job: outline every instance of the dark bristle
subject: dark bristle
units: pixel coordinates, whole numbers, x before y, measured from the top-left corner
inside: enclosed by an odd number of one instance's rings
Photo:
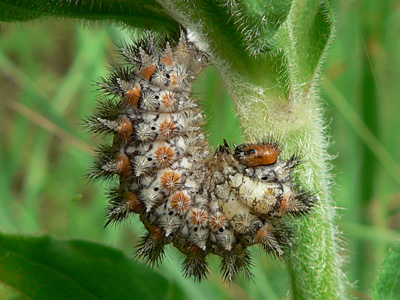
[[[116,131],[115,130],[112,125],[111,127],[112,122],[113,121],[102,118],[98,115],[93,115],[89,117],[84,121],[84,128],[90,132],[97,135],[100,134],[112,134]],[[108,127],[107,123],[111,123]]]
[[[100,145],[97,150],[96,148],[95,154],[95,157],[98,158],[105,156],[112,157],[114,157],[116,150],[114,146],[113,145],[103,144],[105,145]]]
[[[278,258],[283,256],[284,252],[279,241],[279,240],[272,231],[270,232],[269,232],[267,236],[261,240],[261,245],[264,250],[265,251],[270,254]]]
[[[140,239],[135,251],[135,257],[142,260],[151,267],[157,266],[161,262],[165,255],[164,246],[163,242],[152,235],[148,233]]]
[[[121,79],[125,81],[130,81],[133,77],[132,73],[133,73],[132,67],[130,67],[126,65],[122,65],[118,63],[114,62],[113,61],[110,65],[109,69],[111,73],[109,74],[113,76],[115,82],[117,83],[117,79]]]
[[[277,258],[282,258],[288,250],[290,250],[293,245],[292,239],[292,230],[284,225],[279,223],[274,225],[274,226],[267,236],[260,241],[262,247],[267,253],[271,254]]]
[[[245,277],[248,280],[252,279],[252,274],[250,270],[252,265],[251,258],[250,254],[246,251],[242,251],[238,253],[234,251],[230,251],[223,255],[221,261],[221,272],[225,282],[234,282],[237,278],[241,272]]]
[[[206,255],[204,255],[200,253],[196,254],[198,255],[193,255],[191,254],[186,257],[182,265],[182,270],[184,274],[185,277],[189,278],[193,278],[194,280],[199,282],[207,278],[207,277],[209,273],[209,268],[208,264],[206,260]]]
[[[277,240],[279,244],[281,249],[283,249],[285,253],[293,247],[293,229],[289,227],[282,224],[280,224],[276,229],[274,233],[274,236],[276,240]]]
[[[313,194],[305,191],[301,191],[294,199],[291,199],[289,207],[289,211],[288,211],[291,215],[298,216],[304,215],[310,212],[310,211],[315,205],[317,201],[317,197]]]
[[[118,174],[115,170],[104,168],[108,164],[112,164],[115,159],[115,151],[113,147],[108,145],[102,145],[96,151],[96,158],[94,164],[90,170],[88,177],[90,181],[96,181],[100,179],[108,180]]]
[[[96,109],[97,114],[101,117],[107,119],[115,120],[121,112],[127,108],[128,107],[127,103],[114,101],[114,99],[107,99],[109,98],[99,101],[99,104]]]
[[[278,152],[283,152],[284,148],[283,143],[282,145],[281,139],[279,136],[277,137],[270,136],[270,137],[265,138],[262,140],[263,141],[256,144],[263,145],[269,145],[278,150],[280,151]]]
[[[140,48],[144,50],[147,55],[158,57],[159,55],[159,51],[158,44],[153,33],[150,31],[146,31],[146,33],[144,37],[138,41],[138,48]]]
[[[167,41],[164,35],[156,34],[148,30],[147,30],[144,35],[136,44],[137,48],[142,48],[146,53],[151,55],[152,56],[159,56],[160,51],[165,48]]]
[[[126,61],[126,62],[135,64],[140,63],[140,59],[139,48],[135,45],[137,44],[126,43],[124,42],[119,45],[118,46],[118,53],[121,58]]]
[[[128,203],[125,203],[123,197],[122,193],[119,187],[113,187],[115,188],[111,188],[108,192],[109,204],[106,210],[105,218],[107,221],[104,227],[106,227],[110,224],[114,224],[115,225],[122,221],[123,220],[128,217],[130,210],[129,212],[129,207]]]
[[[108,190],[107,195],[109,200],[109,204],[114,205],[118,205],[122,202],[123,202],[122,192],[120,187],[113,187]]]
[[[115,129],[111,124],[118,121],[119,114],[125,110],[126,106],[125,102],[117,102],[112,99],[105,99],[100,102],[94,114],[86,119],[83,124],[84,128],[91,132],[95,134],[110,134],[115,133]]]
[[[290,169],[294,169],[295,168],[299,165],[300,165],[302,161],[301,160],[302,156],[298,153],[294,153],[286,162],[286,168]]]
[[[119,49],[119,54],[121,58],[129,64],[138,65],[140,66],[142,64],[142,60],[141,51],[152,57],[159,57],[161,49],[164,49],[167,41],[164,36],[156,35],[152,32],[147,30],[140,39],[136,40],[132,39],[132,43],[122,43],[118,45]]]
[[[111,95],[122,96],[123,92],[121,85],[119,84],[119,80],[123,80],[129,82],[132,77],[132,68],[128,66],[121,65],[114,62],[109,68],[110,72],[108,75],[99,78],[97,84],[102,92],[106,94]]]
[[[232,153],[230,148],[226,140],[224,138],[223,143],[224,144],[219,145],[216,150],[214,155],[217,156],[221,153],[225,153],[229,155],[233,154]]]

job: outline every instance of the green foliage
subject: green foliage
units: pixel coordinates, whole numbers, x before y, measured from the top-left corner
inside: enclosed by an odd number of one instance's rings
[[[35,299],[126,299],[127,295],[133,299],[168,299],[172,297],[170,284],[166,278],[134,262],[120,251],[94,243],[79,240],[63,241],[47,237],[37,238],[0,234],[0,281],[12,287],[28,298]]]
[[[400,292],[400,243],[398,242],[392,246],[389,253],[385,259],[382,265],[379,277],[375,283],[373,292],[375,300],[385,300],[398,299]]]
[[[55,17],[70,18],[94,21],[107,21],[115,23],[128,25],[137,28],[147,29],[150,27],[155,30],[169,31],[176,32],[179,26],[177,22],[163,12],[161,7],[155,0],[147,1],[131,1],[127,0],[119,1],[108,0],[94,1],[77,1],[65,0],[57,1],[35,0],[22,1],[6,0],[0,0],[0,21],[10,22],[19,21],[27,21],[45,17]]]

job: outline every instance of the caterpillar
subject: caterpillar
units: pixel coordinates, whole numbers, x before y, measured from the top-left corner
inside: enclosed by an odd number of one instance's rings
[[[93,167],[88,175],[91,180],[116,177],[120,183],[109,191],[109,205],[106,211],[107,224],[120,222],[138,213],[146,231],[136,247],[136,255],[152,266],[157,265],[163,258],[166,245],[171,244],[184,255],[183,268],[184,275],[200,281],[208,276],[207,255],[213,254],[221,257],[221,273],[226,281],[234,281],[240,273],[250,278],[251,257],[247,247],[258,245],[273,256],[282,257],[293,244],[292,232],[285,222],[285,215],[299,217],[309,212],[316,202],[316,195],[304,190],[294,181],[292,172],[301,163],[299,155],[293,155],[286,161],[279,156],[283,150],[280,144],[272,139],[263,142],[229,146],[226,141],[212,153],[203,129],[204,117],[199,107],[192,97],[192,86],[198,75],[209,63],[209,55],[200,49],[182,32],[178,41],[156,38],[150,33],[136,43],[122,45],[120,49],[121,63],[114,63],[108,76],[99,79],[98,85],[103,97],[97,110],[86,122],[87,127],[96,134],[104,133],[113,137],[113,144],[100,147]]]

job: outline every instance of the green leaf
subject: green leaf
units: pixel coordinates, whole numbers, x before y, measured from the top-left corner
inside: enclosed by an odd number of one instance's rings
[[[310,89],[315,85],[326,50],[332,36],[333,27],[332,20],[333,22],[332,10],[328,1],[304,0],[293,0],[291,10],[285,22],[281,27],[276,38],[284,53],[285,57],[288,79],[290,83],[289,86],[292,90],[292,96],[295,100],[302,97],[302,93],[309,93]]]
[[[268,51],[275,50],[274,37],[278,30],[285,21],[289,14],[292,2],[291,0],[254,0],[250,1],[242,0],[238,0],[230,9],[236,12],[232,14],[233,21],[232,25],[241,36],[246,48],[251,56],[256,56],[262,53],[267,53]]]
[[[32,299],[127,299],[128,294],[130,299],[165,299],[170,298],[172,292],[169,281],[162,276],[133,261],[118,250],[91,242],[75,240],[65,241],[54,239],[50,237],[28,237],[0,234],[0,281],[12,287],[22,294]],[[177,293],[177,287],[172,290]]]
[[[383,299],[381,300],[399,299],[400,291],[400,242],[396,242],[391,248],[388,255],[383,262],[380,274],[374,286],[373,293],[374,299],[378,300]]]
[[[159,30],[166,32],[176,32],[179,27],[178,23],[165,13],[161,6],[155,0],[138,0],[132,1],[126,0],[112,1],[114,0],[88,1],[78,1],[62,0],[58,1],[38,0],[26,0],[22,1],[8,0],[0,0],[0,21],[10,22],[19,21],[27,21],[44,17],[55,17],[74,18],[88,20],[112,21],[113,22],[126,24],[136,28]]]

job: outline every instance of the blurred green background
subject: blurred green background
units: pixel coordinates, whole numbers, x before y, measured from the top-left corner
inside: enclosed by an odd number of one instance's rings
[[[91,86],[99,76],[106,74],[106,67],[115,54],[115,43],[130,39],[130,32],[117,27],[97,25],[90,27],[68,21],[47,20],[40,22],[0,25],[0,231],[8,233],[22,233],[36,236],[46,234],[61,238],[77,238],[95,241],[121,249],[130,256],[143,228],[137,218],[118,227],[103,228],[106,199],[104,193],[107,183],[88,184],[83,177],[93,161],[92,150],[102,142],[100,138],[87,135],[82,128],[80,121],[92,113],[96,105],[95,87]],[[326,113],[327,131],[331,141],[330,153],[335,157],[332,161],[334,180],[332,192],[338,208],[337,225],[343,233],[341,253],[346,260],[345,271],[351,284],[350,294],[360,299],[371,299],[370,290],[389,245],[400,238],[400,38],[400,1],[345,1],[337,3],[337,31],[322,75],[321,101]],[[171,248],[165,261],[158,269],[182,289],[181,299],[289,299],[289,279],[283,263],[270,258],[257,249],[252,250],[255,256],[253,272],[255,278],[253,282],[240,281],[237,285],[224,285],[218,270],[218,259],[212,257],[210,280],[200,284],[182,278],[178,261],[180,256]],[[242,142],[241,132],[231,102],[215,69],[210,66],[196,83],[195,95],[203,106],[207,117],[207,129],[211,143],[216,146],[225,138],[230,142]],[[17,296],[15,292],[0,284],[0,299],[12,299]]]

